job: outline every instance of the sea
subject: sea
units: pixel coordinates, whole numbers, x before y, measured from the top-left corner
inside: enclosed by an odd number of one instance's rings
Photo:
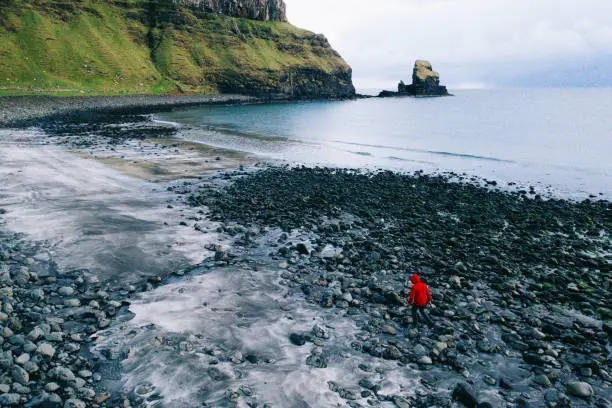
[[[209,106],[179,109],[155,115],[156,120],[171,122],[189,129],[182,136],[209,145],[248,152],[264,158],[295,164],[331,166],[411,172],[421,170],[430,173],[453,172],[496,181],[500,187],[517,186],[521,189],[532,185],[537,191],[572,199],[612,198],[612,89],[503,89],[497,90],[453,90],[454,96],[438,98],[376,98],[340,101],[279,103],[232,106]]]

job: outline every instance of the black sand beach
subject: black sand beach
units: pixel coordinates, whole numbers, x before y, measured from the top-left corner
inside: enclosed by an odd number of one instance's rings
[[[612,205],[605,201],[574,202],[539,195],[537,191],[508,191],[485,181],[452,174],[438,175],[368,172],[346,169],[254,166],[255,161],[234,153],[196,147],[177,139],[176,129],[153,123],[139,113],[96,115],[96,120],[57,116],[37,122],[44,134],[36,138],[36,144],[47,143],[80,159],[111,166],[126,175],[151,181],[151,187],[168,192],[167,219],[158,219],[151,235],[166,222],[190,233],[217,233],[216,240],[230,245],[210,245],[208,257],[173,269],[167,265],[149,274],[110,277],[85,268],[63,270],[60,252],[49,251],[49,244],[9,231],[7,217],[19,210],[20,203],[5,205],[10,195],[0,195],[0,348],[0,406],[126,407],[170,406],[159,393],[126,388],[125,365],[130,349],[117,346],[117,351],[91,352],[105,335],[98,331],[123,325],[133,316],[128,305],[142,293],[191,276],[240,267],[272,269],[288,300],[312,311],[340,316],[355,325],[345,357],[384,360],[420,376],[417,387],[387,392],[370,364],[360,365],[355,383],[327,382],[328,388],[344,406],[449,407],[456,401],[466,406],[492,407],[609,407],[612,401],[610,343],[612,311],[610,307]],[[217,353],[213,347],[199,351],[213,359],[202,382],[229,388],[222,400],[206,405],[209,394],[203,394],[200,406],[270,406],[256,389],[232,388],[232,381],[212,369],[222,362],[235,372],[247,372],[255,367],[274,369],[275,361],[237,358],[233,350]],[[311,351],[301,364],[316,373],[336,361],[334,327],[295,332],[285,338],[286,347],[308,347]],[[429,308],[435,325],[414,327],[406,303],[408,278],[418,272],[432,289],[435,308]],[[42,107],[13,100],[0,118],[5,123],[35,125],[32,119],[70,110],[69,105]],[[135,172],[137,157],[162,155],[159,167],[171,149],[174,156],[197,158],[199,164],[185,177],[180,163],[174,162],[163,171]],[[159,346],[189,354],[189,346],[160,340]],[[30,141],[21,140],[19,148],[28,150]],[[14,143],[10,130],[3,143]],[[112,219],[100,232],[114,227]],[[189,342],[198,350],[197,338]],[[205,231],[209,222],[215,231]]]

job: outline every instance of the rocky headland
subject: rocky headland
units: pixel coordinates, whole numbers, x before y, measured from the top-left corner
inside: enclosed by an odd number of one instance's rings
[[[254,96],[304,98],[349,98],[355,95],[351,68],[331,46],[325,36],[298,28],[287,22],[284,2],[280,0],[144,0],[108,1],[86,0],[77,2],[60,0],[55,1],[9,0],[0,9],[0,95],[42,94],[71,96],[76,95],[206,94],[235,93]]]
[[[440,85],[440,78],[438,73],[434,71],[430,62],[423,60],[417,60],[414,65],[411,84],[407,85],[402,81],[398,84],[398,88],[397,92],[389,91],[381,91],[378,96],[381,97],[406,96],[432,97],[435,96],[450,96],[446,86]]]

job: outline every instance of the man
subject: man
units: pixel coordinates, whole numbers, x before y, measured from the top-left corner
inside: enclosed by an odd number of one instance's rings
[[[432,297],[429,288],[425,283],[421,281],[419,275],[415,274],[409,279],[413,285],[409,296],[408,305],[412,304],[412,316],[414,325],[418,325],[419,321],[419,313],[423,319],[427,324],[432,325],[432,322],[425,310],[427,304],[432,302]]]

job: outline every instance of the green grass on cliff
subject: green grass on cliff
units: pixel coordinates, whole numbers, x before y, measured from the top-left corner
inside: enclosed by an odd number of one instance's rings
[[[278,88],[279,81],[287,82],[290,73],[300,69],[317,69],[329,73],[348,70],[348,66],[329,46],[324,39],[285,23],[263,22],[196,12],[186,9],[174,10],[167,0],[121,0],[111,1],[89,0],[4,0],[0,10],[0,94],[55,93],[121,94],[191,92],[222,92],[236,84],[247,87],[255,83],[259,89]]]

